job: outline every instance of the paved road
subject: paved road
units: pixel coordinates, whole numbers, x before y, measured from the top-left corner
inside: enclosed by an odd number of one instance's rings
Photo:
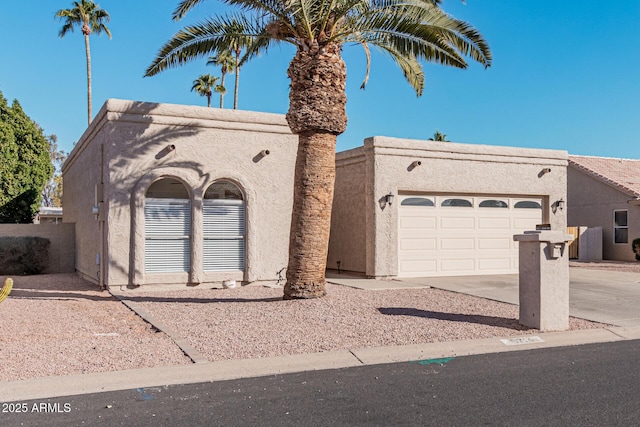
[[[566,347],[415,362],[368,366],[208,383],[150,388],[17,403],[27,408],[27,413],[0,413],[0,426],[32,425],[61,426],[83,425],[196,426],[200,425],[327,426],[357,425],[368,426],[411,425],[458,426],[494,425],[545,426],[636,425],[640,419],[640,340]],[[34,412],[34,408],[57,409],[58,413]]]

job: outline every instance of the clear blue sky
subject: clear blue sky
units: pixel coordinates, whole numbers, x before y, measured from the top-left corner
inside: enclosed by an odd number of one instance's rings
[[[568,150],[572,154],[640,158],[640,0],[468,0],[464,6],[460,0],[443,0],[443,10],[478,27],[492,48],[494,63],[488,70],[474,63],[465,71],[427,63],[424,96],[417,98],[397,67],[384,55],[374,53],[371,76],[366,90],[358,90],[364,73],[364,54],[359,46],[345,46],[344,55],[348,69],[348,129],[338,140],[338,151],[362,145],[363,138],[375,135],[427,139],[438,129],[454,142]],[[18,98],[28,115],[42,126],[46,134],[57,134],[60,147],[69,151],[86,129],[86,74],[83,37],[78,29],[61,40],[57,34],[62,24],[53,18],[58,9],[71,7],[72,0],[36,0],[28,1],[3,1],[0,7],[0,38],[2,45],[0,64],[0,90],[9,101]],[[112,41],[104,35],[91,37],[93,72],[93,107],[96,114],[107,98],[182,104],[205,105],[207,100],[190,91],[193,80],[203,73],[219,74],[219,69],[205,65],[205,59],[143,79],[143,73],[163,43],[182,27],[221,11],[221,2],[207,0],[178,23],[171,22],[171,14],[179,0],[103,0],[97,2],[111,14]],[[239,108],[248,110],[285,113],[288,107],[288,81],[285,71],[294,51],[285,45],[251,62],[241,70]],[[232,108],[232,95],[226,97],[226,108]]]

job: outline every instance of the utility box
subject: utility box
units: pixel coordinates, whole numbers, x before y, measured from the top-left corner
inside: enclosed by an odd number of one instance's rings
[[[544,230],[542,231],[528,231],[523,234],[513,236],[514,241],[519,241],[519,321],[522,325],[544,331],[557,331],[569,329],[569,277],[568,244],[574,237],[561,231]]]

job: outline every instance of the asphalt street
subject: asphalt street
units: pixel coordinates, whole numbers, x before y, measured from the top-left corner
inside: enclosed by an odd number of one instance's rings
[[[442,426],[512,425],[525,426],[616,426],[637,425],[640,415],[640,340],[628,340],[619,342],[555,348],[367,366],[195,384],[145,388],[21,402],[2,403],[0,422],[3,426],[145,425],[164,426],[260,425],[267,426],[341,426],[346,425],[379,426],[399,425]]]

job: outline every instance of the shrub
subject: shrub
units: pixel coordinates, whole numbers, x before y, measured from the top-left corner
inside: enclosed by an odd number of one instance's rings
[[[640,238],[637,238],[632,241],[632,249],[635,254],[636,260],[640,261]]]
[[[48,265],[49,253],[48,251],[50,243],[49,239],[38,237],[0,237],[0,274],[5,275],[23,275],[40,274]]]

